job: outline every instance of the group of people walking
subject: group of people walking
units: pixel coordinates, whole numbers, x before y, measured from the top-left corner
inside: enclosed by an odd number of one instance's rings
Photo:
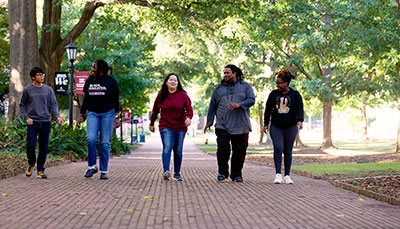
[[[206,124],[204,128],[204,133],[211,128],[215,119],[215,133],[217,137],[217,153],[218,173],[217,180],[221,182],[226,181],[229,177],[234,182],[243,182],[242,170],[247,152],[249,134],[251,130],[250,113],[250,107],[255,104],[255,97],[252,87],[245,81],[241,69],[234,65],[227,65],[224,69],[224,78],[217,86],[213,92],[209,106]],[[276,73],[276,83],[277,89],[271,92],[266,103],[264,115],[264,132],[267,133],[269,129],[273,143],[275,171],[274,183],[278,184],[282,183],[293,184],[293,180],[289,177],[292,159],[292,149],[298,130],[302,129],[302,123],[304,119],[304,114],[302,98],[299,92],[289,87],[290,82],[294,77],[287,68]],[[171,176],[170,168],[171,152],[174,151],[174,180],[182,181],[183,179],[180,173],[183,153],[183,144],[187,129],[191,122],[193,115],[190,99],[183,88],[177,74],[171,73],[165,79],[158,94],[153,106],[149,129],[153,132],[155,131],[154,124],[160,112],[159,129],[163,145],[162,155],[164,180],[169,180]],[[284,178],[281,174],[282,153],[284,154],[284,163],[285,169]],[[231,162],[231,168],[229,172],[229,158]]]
[[[230,178],[233,182],[243,182],[242,172],[248,145],[249,134],[251,130],[250,113],[250,107],[255,104],[255,95],[250,84],[244,81],[244,75],[239,67],[229,64],[224,69],[224,77],[214,90],[210,101],[204,133],[213,126],[215,119],[215,133],[217,137],[217,155],[218,171],[217,180],[221,182],[226,181]],[[87,119],[87,129],[88,169],[84,176],[88,179],[98,172],[97,163],[97,154],[99,155],[100,173],[100,179],[108,179],[108,164],[111,147],[111,138],[114,127],[120,127],[119,110],[119,89],[117,81],[111,76],[112,70],[105,61],[100,59],[95,61],[91,68],[91,75],[86,81],[84,87],[84,99],[77,124],[78,128]],[[188,126],[190,126],[193,115],[191,100],[184,89],[177,74],[173,73],[167,75],[162,84],[154,103],[150,120],[149,130],[155,133],[155,123],[160,113],[159,130],[163,147],[162,151],[163,179],[182,181],[181,168],[183,156],[183,146]],[[304,119],[303,101],[300,93],[288,86],[294,77],[287,68],[276,73],[276,83],[277,89],[271,92],[266,103],[264,115],[264,133],[270,132],[274,150],[274,161],[276,173],[274,183],[282,183],[293,184],[290,174],[293,144]],[[31,176],[37,160],[37,178],[45,178],[44,169],[49,138],[51,114],[56,118],[59,125],[64,121],[59,117],[57,104],[53,90],[49,87],[43,84],[44,78],[43,70],[37,67],[30,72],[33,83],[24,89],[20,104],[21,112],[28,124],[27,135],[27,146],[28,166],[26,170],[26,175]],[[38,134],[39,136],[39,153],[36,161],[35,149]],[[171,174],[170,163],[173,151],[174,173]],[[282,153],[284,154],[284,176],[281,175]],[[100,134],[100,145],[98,153],[97,147],[99,132]],[[229,158],[231,162],[231,167],[229,171]]]

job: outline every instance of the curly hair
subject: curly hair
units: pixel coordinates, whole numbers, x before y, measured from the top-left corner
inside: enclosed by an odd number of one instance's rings
[[[292,79],[295,79],[295,76],[292,74],[291,73],[289,69],[283,69],[274,74],[278,77],[276,78],[281,78],[284,82],[288,82],[288,85]]]

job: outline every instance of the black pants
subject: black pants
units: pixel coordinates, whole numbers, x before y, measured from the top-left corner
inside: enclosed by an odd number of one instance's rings
[[[231,171],[230,177],[233,179],[238,176],[242,177],[242,170],[245,159],[247,147],[248,147],[248,138],[249,134],[248,133],[236,135],[231,135],[228,131],[221,129],[217,129],[215,130],[217,137],[217,153],[218,169],[218,173],[227,177],[229,176],[229,167],[228,162],[230,157],[231,145],[232,145]]]
[[[44,171],[44,166],[48,150],[49,136],[51,128],[51,124],[50,121],[42,122],[35,122],[34,120],[33,125],[28,125],[27,130],[27,150],[28,164],[33,167],[37,161],[37,172],[38,171]],[[37,160],[36,159],[35,150],[37,141],[39,141],[39,151]],[[39,135],[39,140],[38,138]]]
[[[293,145],[297,135],[298,129],[297,125],[291,127],[286,129],[280,129],[271,124],[270,129],[270,135],[273,142],[274,154],[274,161],[276,173],[281,174],[282,158],[282,152],[284,156],[285,175],[290,175],[290,171],[292,162],[292,153]]]

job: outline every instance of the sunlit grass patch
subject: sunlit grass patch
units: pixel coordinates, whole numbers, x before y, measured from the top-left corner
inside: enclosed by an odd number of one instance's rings
[[[320,164],[298,165],[293,165],[292,168],[295,169],[312,173],[326,178],[333,177],[347,177],[345,178],[363,177],[375,175],[387,175],[400,174],[400,162],[389,162],[385,163],[354,163],[332,164]]]

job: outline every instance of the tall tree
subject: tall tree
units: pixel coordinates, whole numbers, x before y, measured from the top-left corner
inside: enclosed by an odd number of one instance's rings
[[[9,93],[9,100],[8,119],[13,120],[19,113],[19,101],[22,95],[23,88],[31,82],[29,75],[29,71],[32,67],[40,65],[39,64],[38,40],[36,18],[36,1],[26,0],[8,0],[9,20],[10,44],[10,70]]]
[[[9,89],[9,62],[10,64],[9,58],[10,52],[9,41],[8,16],[7,5],[0,5],[0,116],[3,116],[6,110],[5,103]]]
[[[210,23],[217,18],[225,17],[233,12],[237,12],[246,8],[251,8],[252,0],[233,2],[227,5],[225,0],[218,0],[211,2],[189,2],[185,0],[167,0],[160,2],[156,2],[136,0],[87,0],[84,5],[81,16],[75,26],[62,37],[59,29],[61,28],[60,21],[62,13],[62,5],[66,2],[61,0],[44,0],[43,15],[43,25],[40,46],[40,63],[47,74],[45,81],[46,84],[53,86],[54,82],[54,71],[59,70],[63,55],[65,52],[65,47],[70,41],[74,41],[85,29],[93,16],[96,9],[107,4],[133,4],[139,6],[146,7],[154,10],[151,14],[153,20],[159,20],[159,25],[160,31],[164,25],[164,29],[181,29],[188,25],[200,28],[213,28],[214,24]],[[16,9],[23,9],[29,11],[30,15],[35,15],[36,9],[25,7],[22,3],[28,4],[36,1],[21,1],[23,0],[14,1],[10,0],[11,3],[21,3]],[[11,46],[11,53],[17,53],[27,49]],[[10,100],[14,102],[18,100],[18,96],[10,93]],[[18,77],[15,77],[13,84],[24,84]],[[15,114],[15,104],[10,105],[11,114]],[[32,17],[29,23],[37,22]],[[13,15],[20,15],[13,11]],[[12,119],[14,115],[9,116]],[[35,62],[28,62],[30,64]]]

